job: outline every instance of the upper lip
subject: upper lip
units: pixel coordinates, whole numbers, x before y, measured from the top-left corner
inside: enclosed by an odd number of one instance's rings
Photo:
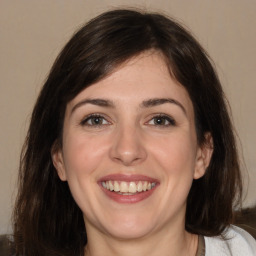
[[[110,181],[124,181],[128,182],[143,181],[147,181],[153,183],[153,182],[158,183],[160,182],[156,179],[148,176],[142,175],[130,174],[132,175],[120,174],[111,174],[102,177],[97,181],[99,182]]]

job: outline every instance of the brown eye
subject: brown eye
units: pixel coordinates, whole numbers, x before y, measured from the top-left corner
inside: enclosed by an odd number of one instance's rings
[[[84,119],[81,123],[81,125],[93,126],[97,126],[106,125],[110,123],[103,117],[99,115],[90,115],[90,116]]]
[[[175,120],[168,116],[164,115],[158,115],[160,116],[156,116],[151,119],[148,123],[149,125],[162,126],[174,126],[176,124]]]
[[[154,124],[157,125],[166,125],[167,124],[167,120],[165,118],[161,117],[156,117],[158,118],[154,118]]]
[[[102,125],[103,123],[103,118],[101,117],[92,117],[90,120],[90,124],[93,125]]]

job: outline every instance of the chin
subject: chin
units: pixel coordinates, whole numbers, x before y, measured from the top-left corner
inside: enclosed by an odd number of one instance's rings
[[[106,232],[113,237],[117,238],[118,239],[138,239],[144,237],[149,234],[152,230],[153,225],[152,220],[148,219],[143,216],[144,217],[132,216],[128,216],[125,218],[116,218],[112,221],[108,221],[107,225],[104,225],[105,227]]]
[[[150,232],[150,231],[149,227],[136,226],[130,225],[132,226],[126,226],[122,225],[122,227],[115,227],[108,230],[109,235],[116,238],[116,239],[127,240],[139,239],[144,237],[148,235]]]

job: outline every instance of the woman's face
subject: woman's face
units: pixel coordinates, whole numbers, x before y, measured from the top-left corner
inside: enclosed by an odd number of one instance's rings
[[[202,176],[209,161],[209,152],[204,148],[198,147],[195,129],[193,106],[189,96],[183,86],[179,85],[171,76],[165,62],[159,53],[146,52],[130,60],[119,67],[111,75],[82,91],[67,105],[64,122],[63,137],[63,147],[57,152],[53,153],[53,161],[61,179],[68,182],[72,195],[83,213],[86,227],[88,234],[92,233],[105,234],[120,238],[136,238],[173,229],[184,228],[186,201],[193,180]]]

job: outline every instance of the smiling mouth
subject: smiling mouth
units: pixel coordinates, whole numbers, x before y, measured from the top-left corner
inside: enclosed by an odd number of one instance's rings
[[[156,182],[142,181],[133,181],[129,182],[123,181],[114,181],[111,180],[107,181],[102,181],[101,183],[102,187],[109,191],[114,192],[121,195],[134,195],[143,192],[148,191],[152,189],[156,186]]]

